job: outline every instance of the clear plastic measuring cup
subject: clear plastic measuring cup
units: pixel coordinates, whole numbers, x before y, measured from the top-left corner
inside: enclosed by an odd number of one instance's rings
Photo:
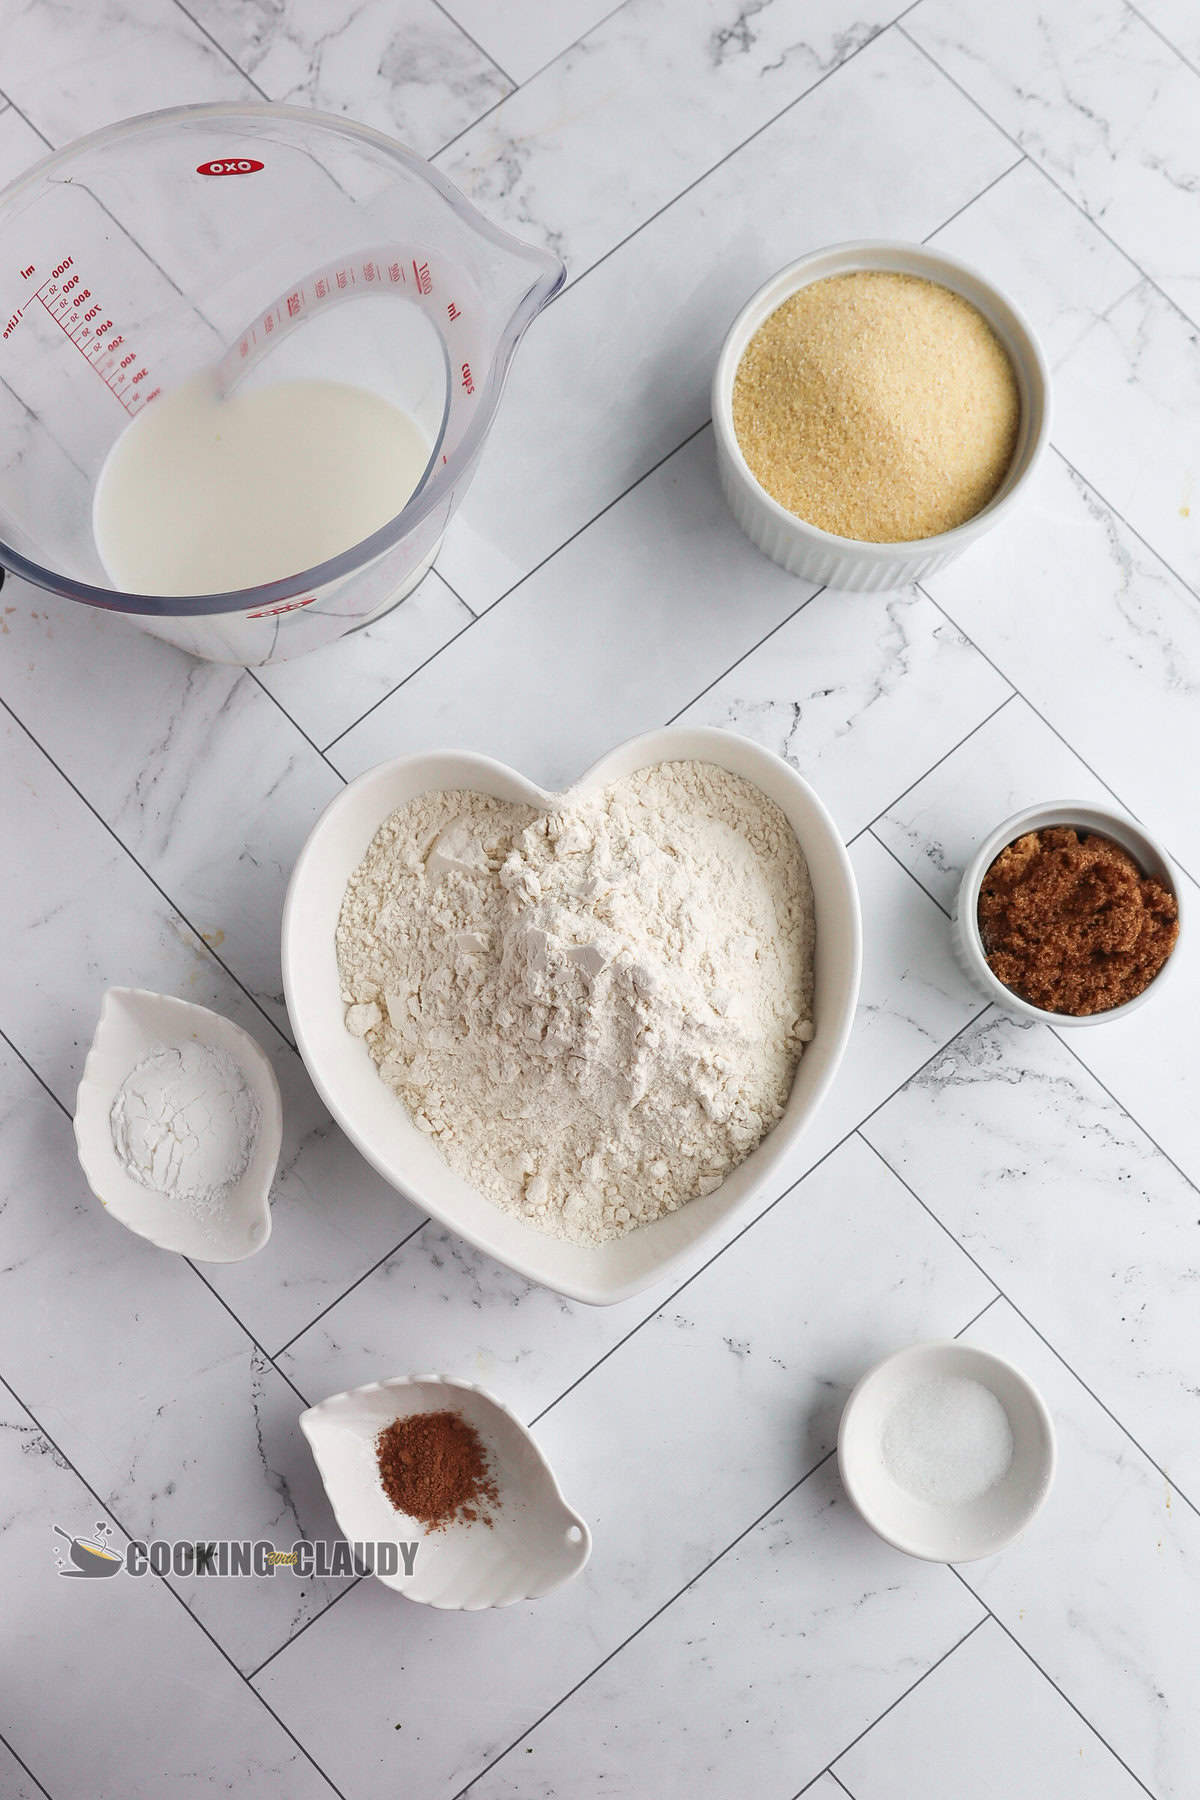
[[[0,564],[72,601],[125,613],[146,629],[208,659],[259,665],[304,653],[368,622],[402,598],[432,563],[450,514],[466,488],[496,408],[511,357],[524,330],[565,278],[561,262],[490,225],[434,168],[374,130],[299,108],[265,105],[200,105],[145,115],[102,130],[49,157],[0,195]],[[146,404],[206,368],[226,387],[308,377],[355,384],[393,403],[416,420],[433,449],[421,483],[387,524],[339,557],[238,593],[159,597],[115,589],[96,553],[91,510],[97,478],[116,437]]]

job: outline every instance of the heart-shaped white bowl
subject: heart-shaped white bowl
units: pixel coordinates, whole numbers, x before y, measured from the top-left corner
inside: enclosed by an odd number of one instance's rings
[[[283,915],[282,964],[288,1010],[303,1061],[332,1116],[376,1170],[411,1201],[498,1261],[548,1288],[589,1304],[615,1304],[665,1277],[763,1188],[788,1156],[832,1081],[849,1036],[861,973],[861,922],[855,878],[836,825],[809,785],[784,760],[749,740],[718,728],[661,729],[630,740],[598,760],[567,793],[591,793],[640,769],[664,762],[694,760],[716,764],[752,782],[780,807],[794,830],[808,862],[815,906],[814,1038],[805,1049],[783,1118],[753,1153],[713,1192],[608,1244],[586,1247],[548,1236],[488,1200],[448,1166],[379,1077],[365,1044],[345,1030],[335,949],[335,930],[346,885],[382,822],[399,806],[430,790],[474,789],[505,800],[542,808],[563,803],[501,763],[474,753],[447,751],[405,757],[377,766],[354,781],[322,814],[299,855],[289,886]]]
[[[373,1571],[378,1579],[410,1599],[439,1608],[474,1611],[543,1597],[580,1572],[590,1556],[591,1538],[587,1523],[567,1505],[545,1458],[525,1425],[486,1389],[453,1377],[433,1374],[389,1379],[333,1396],[301,1414],[300,1421],[341,1531],[352,1544],[416,1542],[417,1548],[412,1574]],[[429,1531],[393,1507],[381,1486],[376,1453],[376,1436],[399,1416],[446,1410],[459,1411],[476,1430],[484,1445],[500,1500],[488,1508],[492,1523],[456,1521],[441,1531]]]

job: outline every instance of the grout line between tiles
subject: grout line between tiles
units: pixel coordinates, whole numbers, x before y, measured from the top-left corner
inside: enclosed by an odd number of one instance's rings
[[[428,159],[432,163],[436,163],[438,159],[476,127],[502,107],[520,88],[511,93],[502,95],[476,117],[440,145]]]
[[[0,1038],[8,1047],[29,1073],[69,1121],[74,1120],[71,1110],[64,1102],[6,1032],[0,1029]]]
[[[940,756],[872,818],[864,829],[872,831],[910,793],[921,784],[946,761],[960,750],[1015,699],[1022,698],[1011,682],[995,664],[989,662],[989,666],[1005,680],[1010,688],[1010,693],[1000,703],[981,719],[956,743]],[[966,634],[956,624],[953,628],[966,638]],[[978,650],[978,646],[971,644],[972,648]],[[920,589],[925,598],[930,598]],[[947,617],[943,610],[942,616]]]
[[[998,1289],[997,1289],[987,1303],[963,1326],[953,1335],[956,1340],[962,1337],[978,1323],[986,1313],[1003,1298]],[[994,1281],[990,1285],[995,1286]]]
[[[151,873],[50,753],[45,748],[8,702],[0,695],[0,707],[15,723],[122,851],[136,866],[177,918],[185,924],[199,945],[222,969],[251,1003],[287,1047],[296,1053],[296,1046],[278,1023],[202,935],[161,884]]]
[[[826,1767],[818,1771],[793,1800],[800,1800],[824,1775],[829,1774],[845,1792],[849,1792],[836,1774],[833,1765],[844,1757],[886,1717],[900,1705],[987,1622],[989,1615],[984,1602],[975,1597],[984,1610],[973,1626],[851,1740],[837,1754]]]
[[[9,1753],[25,1774],[30,1779],[41,1794],[45,1796],[47,1800],[51,1800],[49,1790],[41,1783],[4,1735],[0,1732],[0,1743]]]
[[[990,181],[976,194],[966,201],[921,240],[922,244],[927,244],[1025,163],[1029,158],[1023,150],[1015,161]]]
[[[360,1575],[345,1582],[333,1598],[286,1639],[245,1677],[248,1682],[253,1683],[267,1666],[285,1650],[295,1643],[309,1628],[320,1620],[342,1599],[369,1577]]]
[[[174,0],[175,6],[193,25],[219,54],[255,91],[263,101],[270,101],[271,97],[202,22],[183,4],[183,0]]]
[[[313,1327],[356,1288],[415,1237],[430,1221],[427,1215],[419,1221],[398,1243],[393,1246],[333,1300],[274,1352],[272,1359],[283,1355],[302,1336]]]
[[[947,70],[928,49],[915,38],[897,20],[895,28],[989,123],[993,125],[1068,202],[1141,276],[1188,325],[1194,332],[1198,323],[1158,282],[1142,265],[1070,192],[1045,166],[1027,151],[1018,138],[997,120],[968,89]]]
[[[1200,1518],[1200,1509],[1163,1466],[1133,1434],[1127,1426],[1088,1383],[964,1243],[945,1223],[905,1177],[884,1155],[860,1126],[859,1135],[884,1165],[896,1177],[928,1215],[997,1290],[998,1297],[1004,1301],[1102,1410],[1151,1467],[1159,1473],[1172,1491]]]
[[[471,616],[468,621],[413,668],[395,685],[327,742],[322,753],[326,760],[330,760],[328,754],[340,741],[361,724],[380,706],[393,697],[405,685],[477,624],[484,615],[466,607]],[[506,596],[502,595],[492,604],[496,605]],[[342,775],[343,782],[348,779]],[[330,766],[337,768],[331,761]]]
[[[766,1508],[615,1647],[513,1740],[505,1749],[492,1758],[453,1796],[453,1800],[464,1800],[471,1788],[607,1665],[739,1544],[776,1511],[836,1455],[836,1446],[827,1452],[781,1495]]]
[[[444,142],[432,155],[429,160],[434,161],[512,98],[514,93],[526,87],[546,70],[565,57],[588,37],[624,9],[628,0],[617,0],[617,4],[587,27],[587,29],[533,71],[520,82],[514,82],[513,93],[502,96],[484,111]],[[496,67],[500,68],[485,50],[484,53]],[[460,22],[455,17],[454,21],[462,29]],[[505,71],[501,70],[511,80]],[[448,10],[443,6],[441,10]]]
[[[987,651],[983,649],[953,615],[945,604],[921,584],[916,583],[921,592],[994,670],[1013,687],[1015,694],[1071,753],[1075,758],[1105,789],[1123,810],[1127,812],[1136,820],[1141,816],[1081,753],[1041,709],[1011,678]],[[1200,886],[1200,881],[1171,851],[1172,861],[1194,886]]]
[[[498,61],[440,0],[431,0],[434,7],[480,54],[502,77],[509,84],[510,92],[516,92],[522,84],[516,81]]]
[[[322,749],[267,685],[263,682],[254,668],[248,668],[246,672],[258,688],[316,753],[344,787],[347,779],[329,760]]]
[[[282,1720],[204,1623],[188,1605],[182,1594],[165,1577],[155,1574],[155,1578],[180,1606],[186,1615],[210,1642],[219,1655],[328,1785],[339,1800],[348,1800],[300,1740]],[[52,1447],[101,1509],[114,1521],[124,1537],[131,1542],[142,1542],[140,1538],[126,1528],[110,1503],[104,1499],[86,1478],[4,1375],[0,1372],[0,1384],[33,1423],[39,1433]]]
[[[966,1579],[957,1566],[949,1564],[950,1571],[979,1603],[985,1607],[987,1616],[995,1623],[1113,1757],[1151,1800],[1159,1799],[1120,1755],[1086,1715],[1005,1623],[988,1605],[986,1601]]]
[[[254,1346],[298,1398],[305,1410],[312,1404],[286,1373],[278,1367],[275,1359],[230,1304],[220,1293],[191,1257],[184,1256],[184,1260],[192,1271],[250,1340]]]
[[[46,146],[48,150],[53,151],[56,147],[52,141],[33,121],[18,103],[12,99],[10,95],[4,92],[1,96],[11,108]]]
[[[827,1772],[844,1794],[848,1795],[848,1800],[855,1800],[855,1797],[833,1768],[831,1767]]]
[[[471,616],[472,620],[477,619],[480,615],[453,585],[443,573],[434,565],[430,571],[465,609]],[[406,601],[410,596],[405,596]],[[623,5],[626,0],[622,0]]]
[[[951,918],[950,910],[930,892],[916,874],[876,832],[872,826],[867,828],[870,836],[906,874],[947,919]]]
[[[708,693],[737,669],[749,657],[753,655],[811,604],[826,589],[822,586],[817,588],[791,612],[763,635],[758,641],[743,652],[727,667],[721,671],[679,709],[664,722],[667,727],[671,726],[701,700]]]
[[[1195,599],[1200,601],[1200,586],[1180,572],[1162,553],[1120,510],[1066,454],[1057,444],[1051,443],[1049,447],[1065,466],[1115,518],[1119,520],[1156,561]]]
[[[1137,17],[1174,55],[1186,67],[1194,74],[1200,75],[1200,67],[1170,38],[1131,0],[1124,0],[1126,9]]]
[[[588,26],[586,30],[529,74],[521,85],[526,87],[538,76],[579,46],[588,37],[607,23],[626,7],[627,0],[617,0],[617,4]]]
[[[674,456],[678,454],[711,425],[711,418],[706,418],[703,422],[575,530],[493,601],[476,613],[468,606],[473,615],[471,622],[436,650],[326,745],[326,750],[330,750],[462,636],[533,577],[543,567],[589,529]]]

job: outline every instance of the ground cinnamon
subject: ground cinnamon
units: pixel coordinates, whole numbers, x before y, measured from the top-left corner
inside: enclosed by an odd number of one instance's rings
[[[476,1429],[459,1413],[450,1409],[399,1417],[379,1433],[375,1442],[382,1488],[394,1507],[432,1530],[441,1530],[453,1522],[492,1524],[489,1508],[499,1503],[499,1492],[491,1475],[487,1453]]]
[[[985,874],[978,904],[978,920],[987,963],[1000,980],[1028,1003],[1049,1011],[1081,1016],[1109,1010],[1139,995],[1158,974],[1173,949],[1178,935],[1178,910],[1174,895],[1160,881],[1144,876],[1131,856],[1111,839],[1057,825],[1023,835],[1002,851]]]

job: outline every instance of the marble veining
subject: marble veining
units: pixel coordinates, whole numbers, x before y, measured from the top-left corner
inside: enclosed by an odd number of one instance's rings
[[[774,0],[754,8],[731,0],[705,0],[690,7],[684,32],[673,0],[630,0],[439,156],[439,166],[481,205],[516,231],[537,238],[567,261],[571,275],[588,267],[869,39],[893,14],[886,4],[864,18],[857,0],[818,0],[801,11]],[[615,181],[603,146],[636,131],[639,151]]]
[[[346,114],[398,137],[420,154],[429,156],[513,90],[511,81],[434,0],[405,0],[400,6],[376,0],[253,0],[188,0],[191,14],[270,99]]]
[[[1193,1800],[1200,1695],[1194,1646],[1200,1564],[1195,1298],[1200,1275],[1200,1107],[1193,1042],[1200,941],[1187,923],[1171,982],[1128,1022],[1070,1034],[1013,1025],[984,1003],[956,967],[946,922],[962,867],[982,835],[1016,807],[1056,794],[1118,801],[1164,837],[1196,911],[1200,319],[1200,37],[1187,0],[922,0],[907,9],[868,0],[563,0],[553,8],[463,0],[0,0],[0,184],[72,136],[148,107],[268,96],[361,118],[436,159],[497,224],[561,251],[572,279],[520,348],[494,432],[432,576],[393,613],[314,658],[253,673],[197,664],[143,633],[8,580],[0,596],[0,754],[4,755],[0,989],[0,1788],[6,1800],[170,1800],[223,1791],[277,1800],[626,1795],[921,1800]],[[865,917],[862,1000],[840,1077],[786,1168],[665,1287],[606,1311],[578,1307],[499,1269],[382,1184],[331,1122],[292,1045],[279,972],[279,905],[299,842],[346,778],[405,750],[469,744],[557,787],[624,736],[669,720],[721,725],[770,744],[813,782],[848,841]],[[819,244],[859,235],[928,240],[987,270],[1031,318],[1055,372],[1054,447],[1024,508],[927,587],[879,597],[816,593],[759,556],[730,523],[715,481],[707,398],[713,358],[733,312],[774,269]],[[369,1579],[114,1578],[83,1594],[61,1584],[55,1522],[74,1534],[333,1542],[338,1533],[296,1418],[305,1404],[357,1383],[434,1365],[486,1384],[528,1421],[596,1536],[585,1575],[543,1602],[465,1618],[410,1606]],[[86,1193],[68,1119],[104,987],[126,981],[202,1001],[251,1030],[278,1070],[286,1118],[270,1245],[246,1264],[192,1267],[131,1237]],[[864,1366],[900,1342],[957,1333],[1011,1357],[1038,1383],[1056,1420],[1061,1464],[1050,1503],[1020,1544],[957,1573],[891,1553],[852,1514],[831,1456],[842,1400]],[[10,459],[29,457],[30,372],[0,367],[0,429]],[[203,269],[207,246],[175,218],[152,248],[166,267]]]

